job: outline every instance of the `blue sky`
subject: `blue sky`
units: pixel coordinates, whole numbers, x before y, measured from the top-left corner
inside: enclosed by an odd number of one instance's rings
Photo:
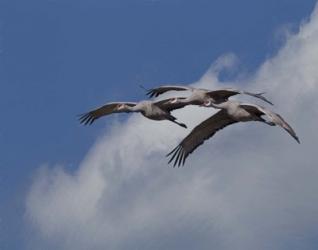
[[[145,98],[143,91],[137,85],[141,83],[148,87],[166,83],[191,83],[198,80],[215,60],[224,53],[233,52],[242,62],[237,70],[221,77],[229,79],[255,71],[266,59],[274,55],[280,48],[284,41],[282,31],[286,28],[297,33],[300,22],[307,19],[313,10],[316,0],[279,0],[257,1],[253,0],[231,1],[217,0],[213,1],[201,0],[194,1],[164,0],[109,1],[37,0],[22,1],[14,0],[0,0],[0,108],[2,115],[0,130],[0,240],[0,249],[23,249],[29,226],[24,220],[25,208],[25,198],[37,170],[41,165],[46,164],[52,167],[56,164],[63,165],[67,172],[76,172],[79,164],[95,142],[97,137],[105,131],[111,123],[112,118],[97,123],[90,127],[81,127],[76,119],[76,115],[108,101],[121,100],[137,100]]]

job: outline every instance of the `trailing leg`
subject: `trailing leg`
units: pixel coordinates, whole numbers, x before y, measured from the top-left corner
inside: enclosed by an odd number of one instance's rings
[[[184,128],[187,128],[186,124],[177,122],[178,121],[172,120],[170,121]]]
[[[170,114],[169,115],[167,118],[168,120],[184,128],[187,128],[186,124],[177,122],[176,120],[178,119]]]

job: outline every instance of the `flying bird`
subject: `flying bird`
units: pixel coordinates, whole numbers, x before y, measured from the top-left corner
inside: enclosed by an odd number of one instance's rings
[[[149,119],[154,120],[168,120],[182,127],[187,128],[186,124],[177,122],[177,118],[171,115],[171,111],[177,109],[184,107],[187,103],[175,102],[173,97],[168,99],[166,99],[159,101],[149,101],[149,100],[137,102],[114,102],[108,103],[96,109],[90,111],[86,113],[79,115],[80,124],[81,123],[85,125],[89,125],[93,123],[97,119],[103,116],[106,116],[115,113],[121,113],[138,112]]]
[[[245,91],[229,88],[222,89],[216,90],[211,90],[186,86],[166,85],[155,88],[149,89],[146,94],[150,97],[157,97],[162,94],[169,91],[191,91],[191,95],[184,99],[178,101],[194,105],[202,105],[204,102],[209,101],[216,103],[224,102],[228,100],[229,97],[240,94],[244,94],[258,98],[272,105],[274,105],[270,101],[263,96],[264,93],[253,93]]]
[[[211,137],[218,131],[232,124],[240,122],[259,121],[267,124],[271,126],[279,126],[286,130],[299,144],[300,142],[295,132],[292,128],[280,115],[260,106],[246,103],[242,103],[234,101],[229,101],[219,104],[215,104],[209,101],[204,104],[206,106],[212,106],[221,110],[195,127],[188,136],[185,137],[180,144],[167,154],[167,157],[171,156],[169,163],[174,160],[174,166],[182,166],[189,155],[198,147]]]

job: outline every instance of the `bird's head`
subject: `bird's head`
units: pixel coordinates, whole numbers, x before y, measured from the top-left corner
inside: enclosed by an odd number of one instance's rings
[[[210,100],[205,100],[202,105],[199,106],[206,107],[211,107],[212,101]]]
[[[118,110],[123,110],[127,108],[127,105],[125,104],[119,104],[117,107]]]
[[[175,98],[170,98],[172,99],[168,102],[172,103],[176,103],[180,101],[181,100],[177,97],[173,97]]]

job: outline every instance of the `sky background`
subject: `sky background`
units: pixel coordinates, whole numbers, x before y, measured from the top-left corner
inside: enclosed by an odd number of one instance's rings
[[[271,85],[263,83],[268,75],[280,82],[277,72],[266,75],[266,62],[283,51],[291,36],[297,36],[302,24],[308,21],[316,2],[312,0],[268,0],[216,1],[198,0],[194,1],[164,0],[105,1],[41,0],[0,0],[0,110],[2,115],[0,133],[0,249],[49,249],[78,249],[69,242],[82,237],[73,233],[72,229],[59,230],[62,224],[56,224],[53,229],[43,218],[49,214],[54,217],[64,208],[45,211],[45,205],[56,200],[49,195],[56,192],[56,197],[69,186],[58,178],[71,178],[89,170],[90,155],[97,159],[110,146],[103,141],[105,133],[113,140],[128,143],[129,139],[119,141],[115,126],[135,124],[138,129],[139,120],[126,120],[127,116],[116,116],[101,120],[89,128],[80,126],[75,116],[108,101],[134,101],[145,98],[143,90],[139,88],[138,83],[150,88],[165,83],[191,84],[198,81],[219,57],[228,53],[233,53],[239,62],[233,69],[219,73],[212,67],[212,72],[200,84],[207,84],[207,78],[218,87],[224,82],[232,86],[265,89],[271,99]],[[184,227],[176,228],[167,245],[171,250],[188,244],[188,249],[206,249],[195,242],[206,242],[206,246],[212,246],[206,241],[207,235],[194,236],[196,230],[182,231],[190,222],[185,220]],[[140,239],[118,227],[114,235],[124,233],[123,239],[133,243],[136,249],[158,240],[153,235]],[[139,166],[147,166],[143,157],[164,161],[165,147],[160,144],[150,155],[132,156],[127,153],[127,158],[140,163]],[[315,229],[305,227],[299,231],[306,235],[300,249],[316,249]],[[128,188],[139,190],[146,181],[141,177],[133,177],[113,195],[123,195]],[[216,249],[234,249],[221,234],[229,232],[223,228],[218,230],[217,226],[212,231],[217,243]],[[103,202],[107,209],[98,209],[97,215],[122,204],[112,198]],[[105,243],[96,238],[96,245],[82,244],[89,249],[105,249]],[[161,164],[162,168],[151,168],[155,173],[168,178],[166,164]],[[39,183],[48,176],[57,176],[44,187],[49,193],[44,192]],[[135,249],[115,242],[109,249]],[[289,249],[286,235],[280,246],[270,249]],[[104,194],[97,186],[87,197],[92,197],[99,192]],[[168,149],[182,138],[181,134],[170,142]],[[222,156],[218,161],[223,166],[231,165]],[[180,189],[184,180],[193,181],[189,171],[187,177],[180,181]],[[283,103],[276,109],[289,114]],[[153,122],[141,120],[163,133]],[[205,221],[193,215],[192,219],[195,223]],[[70,224],[81,227],[79,220],[75,219]],[[283,132],[278,129],[272,129],[279,131],[275,135],[285,138]],[[156,221],[158,227],[154,231],[167,225]],[[142,123],[141,134],[149,128]],[[245,169],[246,176],[253,174],[251,169]],[[279,161],[272,160],[270,166],[277,166]],[[286,135],[286,146],[293,143]],[[45,202],[40,200],[41,195],[49,197]],[[105,189],[107,185],[100,179],[100,185]],[[103,225],[94,224],[96,228],[101,227],[108,234]],[[83,174],[83,182],[90,178]],[[203,199],[193,203],[202,205]],[[306,226],[307,220],[299,220]],[[287,117],[295,122],[291,114]],[[241,237],[236,235],[232,242]],[[43,210],[43,216],[36,213]],[[136,231],[143,233],[143,227]],[[186,236],[193,235],[193,241]],[[169,129],[178,129],[167,125]],[[62,191],[56,191],[58,185]],[[259,218],[255,215],[254,222]],[[242,134],[248,132],[239,130]],[[247,153],[239,151],[243,155]]]

